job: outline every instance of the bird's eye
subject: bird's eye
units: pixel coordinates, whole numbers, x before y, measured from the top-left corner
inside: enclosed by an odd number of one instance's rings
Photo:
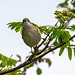
[[[26,22],[26,20],[23,21]]]
[[[27,20],[28,22],[30,21],[28,20]]]
[[[23,23],[27,21],[25,20],[23,20]]]

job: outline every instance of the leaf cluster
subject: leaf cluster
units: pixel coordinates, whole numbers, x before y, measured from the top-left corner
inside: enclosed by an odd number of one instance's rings
[[[72,4],[74,8],[75,6],[75,0],[71,0],[71,4]]]
[[[17,60],[9,58],[1,54],[0,55],[0,69],[1,67],[0,72],[2,72],[12,69],[13,66],[16,66],[17,62]],[[23,75],[21,74],[26,75],[24,74],[23,74],[21,70],[19,69],[18,69],[13,72],[11,72],[3,75]],[[19,55],[17,55],[20,61],[18,62],[21,62],[21,59]]]
[[[12,29],[11,30],[15,29],[16,32],[19,32],[22,26],[22,22],[11,22],[6,25],[10,25],[7,27]]]
[[[58,7],[68,7],[69,3],[68,1],[70,0],[68,0],[66,0],[65,1],[59,4],[58,3]],[[71,3],[74,8],[75,6],[75,0],[71,0],[70,1],[70,5]]]
[[[63,11],[60,11],[56,10],[54,14],[56,15],[56,19],[58,19],[58,20],[62,26],[63,26],[72,19],[75,18],[75,14],[68,9],[67,9]]]
[[[70,0],[66,0],[62,3],[60,3],[59,2],[58,7],[65,8],[69,9],[70,10],[75,14],[75,8],[74,10],[75,4],[75,0],[72,0],[68,1]],[[70,4],[74,7],[71,9],[69,3]]]
[[[70,37],[71,39],[71,34],[70,36],[69,31],[62,30],[58,29],[54,29],[53,32],[50,37],[51,38],[55,39],[54,43],[52,44],[55,46],[57,46],[65,42],[67,43],[61,47],[59,52],[59,56],[61,56],[65,49],[66,48],[68,52],[68,56],[71,61],[72,57],[72,47],[71,49],[72,46],[75,47],[75,45],[71,45],[69,41]],[[73,41],[72,39],[71,41]],[[74,48],[73,49],[74,51]]]
[[[62,30],[55,28],[52,33],[50,37],[50,38],[54,39],[55,37],[59,45],[60,44],[66,42],[70,43],[69,40],[71,37],[71,36],[68,31]]]
[[[17,61],[14,59],[9,58],[1,54],[0,53],[0,58],[1,64],[0,62],[0,67],[4,68],[6,65],[7,67],[11,66],[11,67],[16,65]]]
[[[64,7],[68,6],[68,1],[70,0],[65,0],[64,2],[59,4],[58,6],[60,7]]]

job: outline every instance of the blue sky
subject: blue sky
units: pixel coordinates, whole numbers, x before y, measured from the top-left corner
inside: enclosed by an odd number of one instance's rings
[[[13,58],[17,59],[16,54],[18,54],[22,56],[22,58],[24,58],[29,54],[30,50],[30,48],[26,45],[24,43],[21,37],[21,34],[19,33],[17,33],[13,30],[8,29],[8,26],[6,24],[10,22],[22,21],[22,19],[27,17],[28,18],[33,22],[39,25],[39,26],[42,25],[53,25],[55,24],[57,20],[55,18],[54,11],[58,9],[55,7],[61,2],[65,1],[64,0],[60,1],[62,0],[0,0],[0,53],[9,57],[10,57],[12,53],[13,55],[12,59]],[[75,75],[75,60],[74,55],[71,61],[68,58],[67,51],[66,49],[60,58],[58,55],[59,50],[58,50],[54,52],[56,53],[54,54],[50,53],[44,57],[49,57],[51,59],[52,63],[51,67],[49,68],[47,64],[43,63],[37,65],[43,70],[43,74],[41,75],[50,75],[48,74],[55,75]],[[36,75],[36,67],[37,69],[36,64],[34,67],[27,70],[27,75]],[[57,10],[61,10],[63,9],[59,9]],[[75,23],[74,21],[71,23]],[[23,60],[24,62],[24,59]]]

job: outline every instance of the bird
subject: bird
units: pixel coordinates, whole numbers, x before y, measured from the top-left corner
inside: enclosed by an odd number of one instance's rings
[[[31,54],[32,52],[32,47],[36,46],[40,41],[41,39],[41,34],[39,32],[37,27],[33,26],[31,21],[27,18],[24,18],[22,22],[22,29],[23,27],[22,34],[22,38],[25,44],[29,46],[31,49]]]

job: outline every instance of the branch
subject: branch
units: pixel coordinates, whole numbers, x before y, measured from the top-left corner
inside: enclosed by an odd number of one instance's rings
[[[47,44],[42,51],[41,51],[35,54],[38,55],[45,51],[46,47],[47,49],[49,44],[51,40],[50,38]]]
[[[0,75],[6,74],[7,73],[12,72],[18,69],[22,68],[22,67],[34,62],[35,61],[36,61],[50,52],[51,52],[64,45],[65,44],[67,43],[65,42],[56,47],[52,49],[51,49],[48,51],[44,53],[36,58],[33,59],[29,61],[28,60],[16,67],[12,69],[2,72],[0,72]],[[69,41],[73,39],[75,36],[74,34],[69,40]]]

